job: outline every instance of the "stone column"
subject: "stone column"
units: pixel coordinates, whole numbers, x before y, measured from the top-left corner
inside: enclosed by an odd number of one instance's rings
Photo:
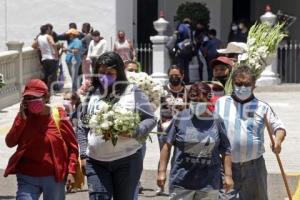
[[[23,90],[23,84],[24,86],[23,79],[23,56],[22,49],[24,45],[24,43],[23,42],[15,41],[9,41],[6,43],[8,50],[11,50],[18,51],[19,54],[18,59],[18,65],[16,65],[17,68],[15,69],[16,75],[16,84],[19,91],[20,98]]]
[[[159,33],[155,36],[151,36],[150,39],[153,44],[153,72],[151,76],[156,80],[157,80],[164,84],[167,80],[168,78],[167,74],[167,70],[170,65],[170,61],[168,52],[165,46],[169,38],[168,36],[163,35],[163,32],[167,29],[168,23],[163,17],[163,15],[161,12],[161,16],[157,21],[153,22],[155,30]]]
[[[262,73],[260,78],[257,80],[256,85],[259,86],[269,86],[276,85],[280,84],[281,81],[277,72],[277,50],[275,53],[268,58],[267,63],[268,64],[266,68]],[[260,17],[261,22],[266,23],[266,22],[270,24],[270,26],[273,26],[276,22],[277,17],[271,11],[271,6],[269,5],[267,5],[265,9],[265,14]]]

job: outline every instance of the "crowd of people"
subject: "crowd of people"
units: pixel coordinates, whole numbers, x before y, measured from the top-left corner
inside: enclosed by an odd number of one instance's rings
[[[24,90],[19,112],[6,138],[6,144],[10,147],[18,146],[16,152],[10,160],[4,175],[16,174],[18,183],[17,200],[36,200],[43,194],[43,199],[60,200],[65,199],[65,187],[72,192],[78,170],[86,176],[90,200],[130,200],[137,199],[142,187],[139,181],[143,170],[143,162],[146,151],[146,139],[155,126],[157,126],[160,155],[157,170],[157,195],[166,195],[167,166],[170,160],[171,166],[168,186],[169,198],[173,200],[223,199],[260,200],[268,199],[267,192],[267,175],[264,157],[264,130],[266,126],[271,131],[276,141],[271,150],[279,154],[281,150],[281,144],[285,137],[286,132],[283,124],[268,104],[255,97],[254,92],[256,78],[249,66],[245,65],[234,68],[237,56],[245,51],[243,45],[233,42],[228,43],[226,49],[217,50],[221,48],[221,43],[216,37],[216,32],[213,28],[206,33],[203,24],[197,23],[195,32],[190,28],[191,20],[185,19],[178,27],[174,40],[167,44],[173,62],[167,71],[168,81],[164,86],[165,94],[160,98],[159,116],[155,116],[155,110],[144,92],[134,84],[128,82],[127,74],[140,71],[133,45],[125,36],[125,31],[118,31],[117,38],[112,51],[108,51],[106,40],[88,23],[82,24],[82,32],[78,31],[75,23],[69,23],[69,30],[62,34],[56,34],[51,24],[41,25],[40,34],[36,37],[33,47],[40,50],[44,76],[43,80],[33,79],[27,83]],[[116,144],[96,133],[95,129],[89,126],[91,118],[107,104],[136,112],[140,119],[134,133],[122,132],[119,136]],[[49,106],[50,93],[57,88],[57,73],[62,52],[66,54],[65,59],[72,81],[72,89],[64,94],[64,108]],[[208,78],[204,82],[202,76],[196,83],[190,83],[188,65],[195,52],[199,62],[206,62]],[[234,91],[226,96],[224,87],[229,79]],[[243,38],[246,33],[245,25],[241,21],[240,25],[239,37]],[[80,97],[79,88],[85,86],[84,98]],[[67,47],[62,46],[58,41],[66,41]],[[169,158],[173,147],[173,157]],[[237,30],[232,26],[232,32]]]

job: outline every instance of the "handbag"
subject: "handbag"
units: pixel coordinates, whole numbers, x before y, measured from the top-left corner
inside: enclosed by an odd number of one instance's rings
[[[81,163],[79,157],[77,160],[76,169],[75,176],[74,174],[75,181],[72,185],[72,189],[82,189],[84,185],[84,175],[82,171]],[[54,120],[56,126],[60,134],[61,134],[60,129],[60,117],[59,112],[57,107],[53,107],[55,108],[52,108],[52,116]]]

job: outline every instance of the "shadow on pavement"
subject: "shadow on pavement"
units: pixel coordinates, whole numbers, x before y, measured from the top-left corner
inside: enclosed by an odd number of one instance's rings
[[[0,198],[1,200],[10,199],[15,199],[17,197],[13,196],[0,196]]]

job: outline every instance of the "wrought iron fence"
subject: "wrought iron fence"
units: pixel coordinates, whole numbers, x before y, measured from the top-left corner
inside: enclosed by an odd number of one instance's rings
[[[278,72],[282,83],[300,83],[300,43],[297,41],[291,41],[291,42],[281,45],[278,48]]]
[[[145,72],[149,74],[152,74],[152,69],[153,61],[152,56],[153,58],[153,53],[152,44],[139,44],[137,49],[136,50],[137,59],[141,66],[143,72]]]

